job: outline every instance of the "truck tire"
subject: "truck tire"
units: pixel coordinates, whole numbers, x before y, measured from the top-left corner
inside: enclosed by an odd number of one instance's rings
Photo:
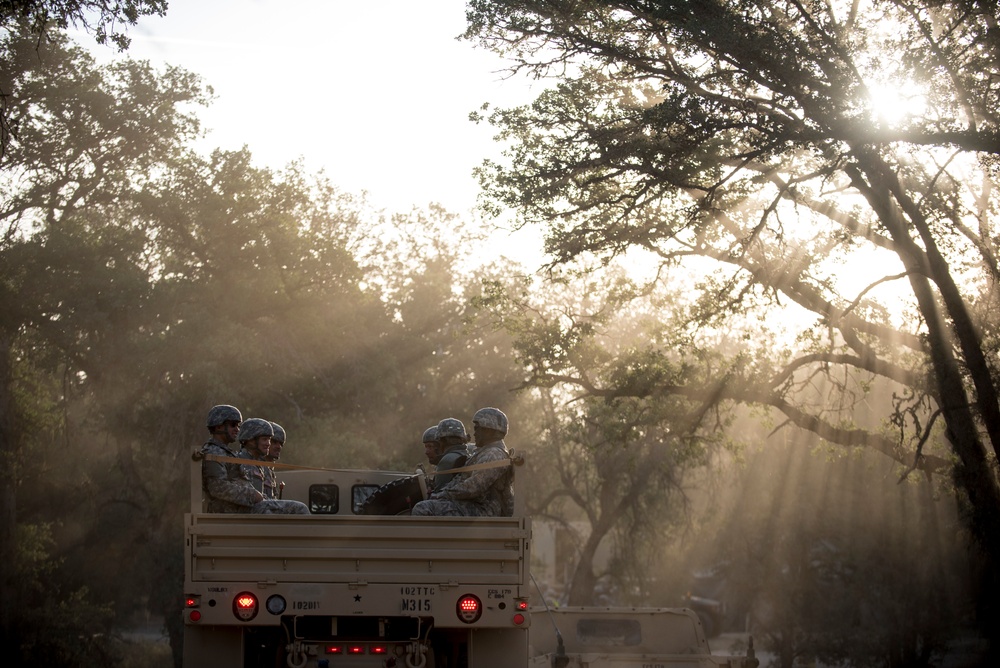
[[[414,505],[425,498],[425,485],[420,475],[416,475],[398,479],[381,486],[366,499],[360,507],[360,514],[367,515],[397,515],[408,514]]]

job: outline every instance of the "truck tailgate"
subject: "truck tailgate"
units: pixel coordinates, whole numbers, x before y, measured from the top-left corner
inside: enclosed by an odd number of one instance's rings
[[[188,514],[186,527],[190,578],[192,582],[265,581],[279,577],[284,582],[332,582],[439,583],[445,581],[516,585],[524,582],[526,564],[522,561],[530,539],[530,521],[522,517],[465,518],[390,516],[289,516],[206,514]]]

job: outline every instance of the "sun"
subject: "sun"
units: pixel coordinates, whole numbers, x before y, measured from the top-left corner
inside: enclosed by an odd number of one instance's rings
[[[924,93],[918,85],[912,82],[893,80],[872,83],[868,87],[869,103],[873,121],[879,126],[897,128],[906,124],[913,119],[921,117],[927,112],[927,99]]]

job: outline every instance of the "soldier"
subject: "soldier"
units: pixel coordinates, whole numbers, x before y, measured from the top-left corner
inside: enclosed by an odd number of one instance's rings
[[[491,516],[510,516],[513,512],[513,482],[511,469],[507,466],[455,474],[450,483],[431,492],[428,499],[414,505],[411,515]],[[489,407],[478,410],[473,418],[475,444],[476,448],[464,465],[468,466],[509,459],[509,453],[503,440],[508,430],[508,421],[506,415],[498,409]]]
[[[271,439],[271,446],[267,458],[270,461],[274,462],[279,460],[283,446],[286,440],[286,433],[282,426],[274,422],[270,422],[274,433]]]
[[[440,446],[437,434],[437,424],[426,429],[423,434],[422,439],[425,455],[431,465],[435,465],[439,462],[441,457]]]
[[[469,440],[464,424],[460,420],[453,418],[446,418],[439,423],[436,428],[437,440],[437,457],[430,462],[436,466],[433,482],[434,489],[441,489],[450,482],[458,474],[447,474],[446,471],[463,466],[470,455],[467,444]]]
[[[271,439],[271,445],[267,457],[267,461],[276,462],[279,460],[286,438],[286,433],[282,426],[272,421],[271,423],[274,433]],[[271,467],[266,467],[271,471],[272,486],[276,493],[276,498],[280,498],[282,490],[284,486],[284,482],[277,482],[275,469]]]
[[[251,505],[253,497],[238,481],[242,476],[231,477],[240,468],[236,465],[226,465],[222,463],[203,460],[202,465],[203,493],[206,499],[208,512],[237,512],[235,503],[228,500],[240,501],[240,506]],[[211,437],[202,447],[202,453],[224,456],[236,457],[238,452],[230,447],[236,440],[242,420],[241,411],[230,405],[216,405],[210,409],[207,418],[207,427]]]
[[[308,514],[308,508],[301,502],[265,499],[261,492],[254,488],[243,466],[235,462],[231,463],[206,460],[202,462],[203,490],[206,496],[208,512],[270,514]],[[238,458],[238,453],[229,446],[241,435],[247,441],[254,440],[256,447],[264,436],[269,443],[273,430],[267,420],[251,419],[241,424],[241,415],[236,408],[226,405],[212,407],[209,413],[207,422],[212,438],[203,445],[202,453],[224,457]]]
[[[274,461],[270,455],[275,443],[273,436],[268,437],[262,423],[267,422],[273,433],[274,423],[255,418],[251,418],[244,422],[237,438],[242,446],[242,450],[237,454],[240,459],[251,459],[259,461]],[[277,499],[275,477],[273,468],[268,466],[243,464],[243,469],[255,489],[260,492],[265,499]]]

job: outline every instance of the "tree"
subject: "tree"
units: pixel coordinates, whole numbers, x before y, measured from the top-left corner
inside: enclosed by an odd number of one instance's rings
[[[81,26],[88,32],[93,31],[98,43],[105,44],[110,39],[119,49],[124,50],[129,46],[130,40],[126,33],[118,30],[119,26],[134,26],[140,17],[151,15],[164,16],[167,6],[167,0],[129,0],[110,2],[106,0],[4,0],[0,5],[0,29],[11,32],[23,32],[33,35],[39,46],[55,33],[70,26]],[[4,159],[8,145],[19,133],[19,117],[9,115],[10,98],[17,95],[7,82],[0,79],[0,165]]]
[[[4,224],[0,247],[0,299],[5,305],[5,317],[0,329],[0,451],[5,469],[0,494],[3,558],[10,557],[17,518],[17,488],[38,471],[33,449],[44,442],[66,415],[65,395],[89,375],[101,377],[100,362],[115,355],[115,333],[139,318],[147,292],[146,226],[134,216],[141,187],[175,155],[182,143],[199,132],[196,119],[181,105],[205,101],[205,93],[195,76],[174,68],[159,76],[145,63],[128,62],[101,68],[59,34],[51,32],[45,40],[11,30],[0,43],[6,111],[20,129],[4,155],[4,169],[0,176],[0,219]],[[2,591],[4,632],[9,634],[16,597],[12,572],[5,572]]]
[[[134,26],[140,17],[152,15],[164,16],[167,8],[167,0],[129,0],[110,2],[106,0],[5,0],[0,6],[0,26],[8,30],[19,22],[28,26],[41,40],[53,30],[65,29],[71,25],[81,26],[89,32],[93,31],[97,42],[104,45],[109,39],[121,49],[126,49],[130,42],[126,33],[117,31],[118,26]]]
[[[654,561],[661,536],[683,520],[685,508],[683,484],[684,474],[705,451],[673,438],[658,411],[665,406],[628,397],[611,402],[589,400],[563,405],[555,404],[551,391],[541,391],[546,412],[545,446],[532,453],[533,468],[547,475],[529,478],[529,510],[534,517],[552,520],[563,526],[582,516],[585,529],[575,537],[575,559],[571,562],[572,574],[567,584],[566,601],[568,605],[595,605],[600,583],[615,585],[620,592],[643,591],[649,580],[648,565]],[[600,546],[610,543],[612,558],[608,566],[599,568],[597,558]]]
[[[657,257],[664,272],[699,260],[705,277],[689,285],[697,295],[684,318],[691,329],[730,325],[736,317],[771,318],[786,301],[810,318],[796,331],[803,344],[789,358],[762,362],[739,354],[725,372],[725,383],[634,381],[635,375],[597,385],[580,376],[537,373],[536,383],[569,382],[597,396],[681,395],[700,405],[743,403],[767,406],[832,443],[873,447],[911,467],[934,471],[951,464],[928,455],[934,422],[940,417],[971,526],[994,567],[1000,554],[1000,496],[995,463],[1000,447],[1000,406],[997,389],[997,326],[996,169],[1000,148],[995,7],[989,3],[896,0],[845,5],[747,0],[578,2],[526,1],[470,3],[467,37],[512,58],[512,69],[557,80],[528,107],[493,112],[489,118],[511,144],[507,163],[487,162],[479,171],[490,208],[515,207],[524,222],[548,225],[547,248],[557,264],[590,252],[607,258],[638,247]],[[896,437],[849,421],[844,378],[862,387],[876,379],[891,381],[899,395],[889,416],[897,425]],[[980,603],[983,628],[996,628],[998,583],[994,577]],[[801,391],[820,376],[838,391],[814,410]],[[845,280],[843,264],[861,256],[870,276],[865,286]],[[904,113],[891,119],[874,100],[887,90]],[[887,289],[905,281],[908,292]]]
[[[524,401],[512,391],[521,383],[523,372],[511,356],[510,337],[479,315],[476,299],[486,283],[522,273],[522,269],[502,258],[497,258],[484,235],[486,227],[479,221],[467,220],[434,204],[427,208],[394,215],[372,232],[379,243],[364,251],[360,258],[368,285],[377,286],[387,307],[392,310],[395,326],[383,333],[386,345],[397,354],[398,373],[393,379],[396,405],[392,412],[379,420],[381,440],[398,445],[388,450],[392,457],[379,460],[377,466],[408,469],[424,458],[420,440],[423,429],[447,417],[461,419],[469,431],[472,413],[485,406],[497,406],[509,414],[514,448],[525,442]]]
[[[884,666],[939,665],[968,613],[971,591],[961,572],[969,567],[968,552],[953,537],[962,531],[951,498],[939,496],[935,481],[915,480],[899,485],[883,485],[892,463],[861,447],[831,461],[820,448],[806,448],[781,435],[747,451],[747,466],[730,478],[718,527],[699,536],[701,544],[710,546],[703,558],[723,575],[719,597],[737,614],[741,630],[745,619],[758,647],[774,653],[784,667],[812,658],[831,665]]]
[[[696,433],[687,423],[690,417],[682,401],[668,397],[602,396],[555,382],[530,389],[540,410],[535,422],[541,427],[532,454],[536,470],[546,472],[528,483],[530,513],[564,525],[581,520],[586,527],[577,538],[566,600],[573,605],[593,604],[598,581],[612,581],[622,592],[648,591],[649,575],[646,571],[670,530],[683,522],[686,514],[685,478],[689,471],[705,463],[711,451],[724,437],[722,433]],[[562,271],[542,287],[530,278],[493,282],[476,302],[498,326],[515,334],[514,347],[517,360],[530,376],[521,379],[526,391],[544,369],[547,379],[558,382],[560,369],[573,368],[582,378],[597,379],[609,372],[609,364],[628,359],[641,365],[645,354],[640,343],[652,334],[650,319],[656,317],[656,309],[619,309],[621,299],[635,289],[622,270],[582,274]],[[611,547],[613,563],[601,572],[595,559],[601,546]]]
[[[9,565],[20,581],[20,588],[24,594],[21,601],[23,612],[15,625],[18,641],[17,651],[11,652],[20,665],[36,665],[50,663],[73,666],[110,665],[117,659],[117,650],[110,632],[112,615],[110,606],[95,604],[90,601],[86,587],[67,594],[60,591],[53,574],[59,565],[49,555],[52,545],[49,527],[44,525],[19,526],[18,537],[19,550],[15,562]]]

